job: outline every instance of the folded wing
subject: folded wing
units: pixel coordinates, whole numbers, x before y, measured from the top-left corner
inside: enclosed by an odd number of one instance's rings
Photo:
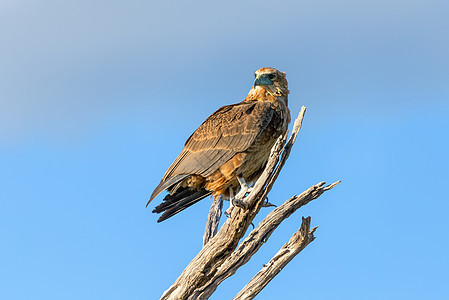
[[[240,103],[222,107],[205,120],[201,125],[187,140],[184,148],[176,159],[166,172],[162,180],[151,196],[150,201],[161,192],[177,183],[190,175],[199,175],[206,177],[212,174],[239,152],[244,152],[253,144],[257,137],[266,127],[270,122],[273,116],[274,110],[269,102],[253,101],[245,101]]]

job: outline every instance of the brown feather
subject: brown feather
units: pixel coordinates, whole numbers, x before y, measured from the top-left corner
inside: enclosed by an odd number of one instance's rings
[[[210,175],[235,155],[236,153],[244,151],[249,147],[268,124],[273,114],[273,110],[269,102],[250,101],[227,106],[221,108],[207,119],[188,139],[183,150],[164,176],[164,179],[182,174],[197,174],[206,177]]]

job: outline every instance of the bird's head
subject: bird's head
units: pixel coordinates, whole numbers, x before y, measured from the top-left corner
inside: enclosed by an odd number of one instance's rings
[[[267,67],[258,69],[255,73],[255,78],[253,86],[251,90],[253,92],[263,91],[273,96],[287,96],[289,92],[288,88],[288,84],[286,78],[286,72],[281,72],[273,68]]]

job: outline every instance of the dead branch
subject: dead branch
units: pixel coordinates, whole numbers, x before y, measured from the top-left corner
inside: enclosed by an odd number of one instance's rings
[[[234,207],[229,217],[215,236],[209,240],[169,289],[164,292],[161,299],[207,299],[224,279],[234,274],[239,267],[246,263],[268,238],[281,222],[301,206],[320,196],[324,192],[335,186],[338,182],[324,188],[324,182],[313,186],[299,196],[294,196],[267,216],[250,234],[240,245],[236,251],[238,244],[262,206],[268,193],[271,189],[290,152],[302,123],[303,118],[306,108],[303,106],[295,122],[292,134],[284,148],[287,134],[279,138],[272,150],[265,170],[255,184],[251,192],[242,198],[245,208]],[[217,222],[217,217],[211,217],[215,210],[211,208],[209,219],[216,218],[207,224]],[[210,232],[215,230],[205,229]]]
[[[274,256],[251,280],[232,300],[242,300],[253,299],[287,264],[310,243],[315,239],[313,234],[318,227],[310,229],[311,217],[303,218],[301,227],[299,229],[290,239]]]
[[[214,197],[211,206],[206,224],[205,230],[203,238],[203,246],[206,245],[209,240],[216,234],[221,216],[222,212],[223,201],[223,197],[221,196],[219,197]]]
[[[225,279],[231,276],[253,256],[268,239],[281,222],[287,218],[302,206],[317,198],[326,191],[331,189],[341,182],[339,181],[324,187],[325,182],[321,182],[311,187],[298,196],[294,196],[266,216],[255,229],[253,229],[246,239],[241,242],[238,248],[225,259],[214,274],[203,288],[195,291],[188,299],[207,299],[215,290],[218,285]]]

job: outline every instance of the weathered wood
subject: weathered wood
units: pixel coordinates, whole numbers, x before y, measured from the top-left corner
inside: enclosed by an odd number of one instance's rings
[[[207,299],[215,290],[218,285],[225,279],[231,276],[253,256],[268,239],[281,222],[287,218],[299,208],[307,204],[335,186],[340,183],[340,180],[330,185],[324,186],[325,182],[321,182],[311,187],[298,196],[295,195],[270,213],[262,220],[256,228],[251,231],[247,238],[240,243],[239,247],[224,260],[215,273],[203,287],[202,289],[195,290],[189,299]]]
[[[203,237],[203,246],[206,245],[209,240],[216,234],[222,213],[223,199],[222,195],[218,197],[214,197],[211,206],[208,216],[206,224],[205,231]]]
[[[293,258],[315,239],[314,234],[315,231],[318,227],[310,229],[311,217],[303,218],[301,227],[299,229],[290,239],[273,257],[246,285],[232,300],[246,300],[253,299]]]
[[[239,267],[246,263],[268,238],[278,225],[298,208],[317,198],[325,191],[330,189],[338,183],[325,187],[323,182],[313,186],[299,196],[294,196],[272,212],[261,222],[239,246],[236,251],[238,244],[262,206],[268,193],[271,189],[290,152],[302,123],[306,108],[302,107],[293,127],[293,131],[286,145],[287,134],[279,138],[272,150],[267,164],[261,176],[255,183],[251,192],[240,199],[245,205],[246,209],[238,207],[233,208],[229,217],[215,236],[208,241],[197,255],[189,264],[171,287],[164,292],[161,299],[207,299],[224,279],[234,274]]]

